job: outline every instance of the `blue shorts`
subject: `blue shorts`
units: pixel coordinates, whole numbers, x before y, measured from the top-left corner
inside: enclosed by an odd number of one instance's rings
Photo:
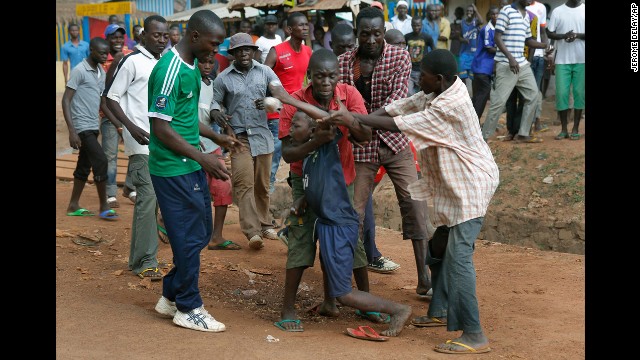
[[[352,275],[354,256],[358,242],[359,224],[341,225],[331,225],[322,223],[320,219],[316,222],[315,231],[315,238],[319,239],[320,247],[320,259],[323,265],[328,281],[328,293],[330,297],[339,297],[351,293],[352,289]]]

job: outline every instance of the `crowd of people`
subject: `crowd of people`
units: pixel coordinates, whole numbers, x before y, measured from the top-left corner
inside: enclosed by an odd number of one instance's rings
[[[238,206],[241,229],[252,252],[264,248],[264,239],[281,240],[288,247],[282,307],[274,326],[284,331],[301,332],[305,328],[296,314],[296,294],[305,270],[313,266],[318,252],[323,276],[324,300],[313,309],[321,316],[339,317],[338,303],[354,309],[357,315],[376,323],[389,323],[381,336],[398,336],[408,321],[416,327],[440,326],[462,335],[433,348],[444,353],[480,353],[492,350],[480,324],[473,259],[474,245],[491,199],[499,183],[499,172],[488,144],[495,131],[498,118],[507,108],[510,141],[539,142],[536,131],[545,131],[539,121],[543,73],[548,64],[556,63],[556,104],[563,130],[555,139],[579,139],[578,127],[584,105],[584,3],[572,0],[552,11],[549,22],[543,4],[526,0],[492,6],[483,17],[474,5],[456,9],[454,22],[442,17],[442,6],[428,4],[425,19],[409,16],[407,1],[397,1],[392,19],[385,21],[383,4],[377,1],[360,10],[352,23],[330,14],[311,23],[305,13],[268,14],[259,25],[244,20],[230,32],[212,11],[196,11],[187,22],[184,34],[160,15],[148,16],[131,38],[115,16],[103,34],[87,43],[79,40],[77,24],[69,25],[70,40],[63,48],[65,87],[62,105],[71,147],[79,151],[67,216],[95,216],[80,204],[81,193],[92,170],[99,197],[99,218],[118,221],[115,174],[119,139],[129,160],[123,193],[134,205],[128,270],[139,277],[162,282],[162,295],[154,308],[181,327],[217,333],[227,328],[204,308],[198,285],[201,250],[242,250],[242,242],[224,239],[223,230],[227,208],[232,202]],[[416,268],[416,294],[432,296],[427,314],[411,319],[412,307],[369,293],[368,271],[391,273],[401,268],[388,256],[382,256],[376,245],[372,192],[384,174],[392,181],[401,214],[403,238],[412,242]],[[278,233],[269,206],[281,159],[290,165],[288,181],[293,200],[284,228]],[[158,239],[170,243],[174,267],[163,277],[157,261]],[[574,122],[571,133],[567,126],[570,94],[573,98]],[[372,335],[353,330],[349,335],[364,339]],[[490,110],[483,124],[479,122],[488,101]]]

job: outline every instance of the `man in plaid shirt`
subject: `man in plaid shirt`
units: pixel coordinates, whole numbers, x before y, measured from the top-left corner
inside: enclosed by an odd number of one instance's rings
[[[427,238],[426,227],[427,217],[426,202],[412,200],[407,187],[418,179],[409,139],[403,133],[380,130],[374,130],[372,141],[360,147],[354,147],[354,156],[356,172],[354,198],[354,207],[360,216],[360,234],[361,238],[366,203],[373,188],[375,176],[380,166],[384,166],[394,186],[402,217],[403,238],[412,240],[418,276],[417,294],[425,295],[430,290],[431,284],[425,263]],[[373,6],[360,11],[356,18],[357,34],[359,45],[339,56],[339,81],[356,87],[364,98],[366,108],[369,113],[408,95],[408,82],[412,66],[409,54],[405,49],[387,44],[384,40],[384,19],[382,11]],[[384,269],[400,267],[385,257],[380,256],[369,265],[369,269],[376,268]]]

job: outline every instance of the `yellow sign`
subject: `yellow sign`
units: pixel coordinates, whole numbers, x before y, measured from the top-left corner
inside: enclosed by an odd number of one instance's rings
[[[285,0],[283,3],[284,6],[288,6],[293,7],[296,5],[296,1],[294,0]],[[302,2],[304,2],[303,0]]]
[[[76,4],[76,16],[106,16],[114,14],[129,14],[133,12],[134,3],[129,1],[122,1],[118,2],[113,2],[94,4]]]

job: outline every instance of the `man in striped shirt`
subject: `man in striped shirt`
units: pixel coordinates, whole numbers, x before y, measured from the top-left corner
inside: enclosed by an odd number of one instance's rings
[[[454,55],[449,50],[437,49],[424,56],[421,65],[420,87],[422,91],[410,97],[394,101],[368,115],[349,113],[343,108],[338,111],[330,111],[330,116],[323,119],[338,124],[345,124],[357,121],[372,128],[396,133],[400,132],[409,137],[419,152],[423,163],[427,170],[423,178],[410,184],[409,189],[412,199],[433,202],[435,213],[434,224],[449,233],[442,245],[436,245],[433,238],[430,242],[426,258],[433,276],[433,295],[427,314],[413,319],[411,323],[417,327],[446,326],[448,331],[463,331],[459,338],[437,345],[433,350],[445,353],[481,353],[490,351],[489,342],[480,325],[478,303],[476,293],[476,275],[473,263],[474,243],[480,231],[490,201],[499,183],[499,171],[489,147],[482,137],[477,116],[465,86],[457,76],[457,65]]]
[[[482,127],[482,135],[486,142],[494,133],[499,117],[502,113],[506,102],[513,89],[517,88],[524,99],[524,106],[519,131],[513,140],[534,143],[542,141],[540,139],[529,135],[536,108],[536,102],[538,98],[538,88],[530,65],[524,53],[524,45],[534,48],[547,49],[549,44],[536,41],[532,36],[529,19],[525,8],[532,0],[516,0],[510,6],[506,6],[501,9],[495,28],[494,40],[498,50],[494,58],[496,66],[494,87],[491,91],[489,112]]]

